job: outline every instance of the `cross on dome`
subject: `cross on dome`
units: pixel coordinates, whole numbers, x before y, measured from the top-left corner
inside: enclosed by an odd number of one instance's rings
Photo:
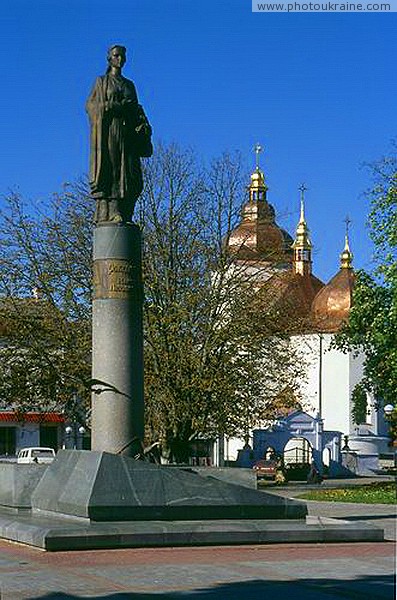
[[[349,216],[347,214],[344,220],[345,226],[345,246],[340,256],[341,260],[341,268],[351,268],[353,257],[353,255],[350,249],[349,238],[349,232],[350,226],[352,222]]]
[[[261,146],[259,142],[257,142],[254,148],[254,150],[256,157],[256,170],[259,171],[259,154],[263,151],[263,147]]]
[[[349,232],[350,225],[352,222],[349,216],[350,215],[346,215],[346,216],[344,220],[346,228],[346,236],[348,236]]]

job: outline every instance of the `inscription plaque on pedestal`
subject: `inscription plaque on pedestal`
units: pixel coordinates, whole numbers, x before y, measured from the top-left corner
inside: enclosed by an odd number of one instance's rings
[[[138,291],[136,283],[137,275],[136,271],[137,267],[132,261],[120,259],[101,259],[94,261],[93,272],[93,295],[94,299],[128,299],[133,293]]]

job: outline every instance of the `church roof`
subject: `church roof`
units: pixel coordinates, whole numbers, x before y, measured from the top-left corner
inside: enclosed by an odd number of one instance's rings
[[[295,273],[291,270],[286,270],[275,274],[265,282],[258,293],[262,296],[264,305],[267,311],[274,319],[275,332],[298,333],[305,332],[311,329],[311,309],[312,303],[317,294],[324,286],[323,282],[312,274],[303,275]]]
[[[275,211],[272,205],[267,202],[266,196],[267,188],[263,172],[257,167],[251,176],[251,182],[249,188],[249,199],[242,208],[242,219],[230,234],[227,243],[229,251],[236,260],[253,261],[263,261],[275,264],[291,263],[293,238],[276,223]]]
[[[352,267],[352,262],[353,256],[350,250],[348,238],[346,233],[345,245],[344,249],[340,256],[341,262],[339,271],[322,290],[320,290],[313,301],[312,310],[312,322],[316,330],[324,332],[336,332],[348,318],[352,304],[352,298],[355,281],[355,274]]]
[[[340,270],[327,285],[312,274],[312,248],[304,208],[304,193],[307,189],[303,183],[300,187],[301,195],[300,219],[297,227],[295,240],[276,223],[275,210],[267,200],[267,187],[264,174],[259,168],[257,144],[257,163],[248,188],[249,198],[242,208],[242,217],[240,223],[232,230],[227,241],[228,251],[236,262],[245,262],[249,268],[256,267],[257,277],[256,285],[258,292],[257,300],[269,317],[274,333],[283,332],[287,333],[336,332],[348,317],[351,306],[355,276],[352,267],[352,254],[349,247],[347,218],[345,246],[341,254]]]
[[[348,318],[352,303],[352,297],[355,280],[355,275],[352,269],[342,267],[338,273],[330,280],[330,282],[319,291],[313,302],[312,309],[312,320],[314,328],[318,331],[325,332],[336,332]]]
[[[259,260],[273,263],[290,262],[292,253],[291,248],[293,241],[290,235],[276,224],[274,216],[273,206],[269,205],[266,208],[266,214],[259,214],[257,219],[249,219],[243,214],[242,222],[233,230],[229,237],[228,243],[230,252],[234,255],[236,259],[251,261]],[[244,209],[251,208],[246,204]]]

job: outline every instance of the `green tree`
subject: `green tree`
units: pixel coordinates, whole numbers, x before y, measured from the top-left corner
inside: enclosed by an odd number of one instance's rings
[[[90,376],[91,333],[90,328],[91,263],[91,238],[90,223],[92,219],[91,206],[84,184],[78,183],[72,186],[65,186],[61,193],[52,197],[45,207],[24,202],[19,195],[12,193],[5,198],[5,207],[0,216],[1,257],[0,262],[0,323],[2,338],[1,351],[0,386],[2,403],[20,410],[66,410],[73,419],[77,409],[72,399],[77,394],[84,406],[89,407],[89,391],[86,386]]]
[[[373,166],[375,184],[371,193],[371,209],[368,221],[372,240],[374,244],[374,254],[375,266],[372,273],[358,271],[353,297],[353,304],[348,322],[337,337],[337,344],[342,350],[365,351],[364,376],[359,385],[361,389],[374,393],[381,406],[388,404],[397,405],[396,391],[397,387],[397,209],[397,160],[395,155],[384,159]]]
[[[146,184],[141,203],[142,224],[144,237],[145,329],[145,369],[147,413],[147,425],[150,437],[157,435],[176,460],[186,460],[189,442],[199,434],[208,436],[245,434],[259,419],[271,418],[280,390],[296,383],[295,360],[288,338],[275,337],[274,322],[264,310],[266,299],[258,294],[256,276],[243,264],[235,264],[227,249],[226,240],[236,222],[243,198],[244,186],[239,157],[226,154],[213,162],[206,171],[198,171],[193,155],[172,146],[157,148],[157,161],[148,162],[146,170]]]
[[[239,155],[224,154],[207,167],[200,166],[193,152],[172,146],[158,145],[155,158],[145,162],[145,186],[136,216],[143,229],[145,391],[147,442],[159,439],[176,460],[186,460],[189,441],[200,435],[244,435],[253,424],[273,416],[284,389],[295,390],[296,376],[294,355],[287,336],[277,335],[272,315],[266,314],[266,289],[259,294],[256,279],[244,264],[235,264],[226,247],[226,240],[237,220],[245,188]],[[22,410],[40,406],[48,410],[55,408],[73,412],[76,408],[71,401],[77,392],[88,412],[90,403],[91,291],[91,229],[93,207],[85,183],[65,187],[60,195],[53,197],[46,206],[35,211],[16,194],[9,195],[0,222],[3,250],[0,262],[0,322],[3,332],[2,360],[0,366],[1,400]],[[31,297],[33,288],[37,288],[36,299]]]

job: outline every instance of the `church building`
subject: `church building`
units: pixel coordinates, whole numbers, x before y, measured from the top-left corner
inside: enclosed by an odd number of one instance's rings
[[[302,357],[302,379],[299,383],[299,397],[302,401],[305,413],[320,422],[324,431],[340,432],[340,437],[351,451],[359,454],[375,456],[387,452],[389,440],[383,410],[379,410],[374,397],[367,397],[367,406],[358,424],[352,417],[352,391],[363,376],[363,355],[356,355],[351,352],[343,353],[332,345],[335,334],[349,317],[355,280],[347,226],[344,247],[339,258],[339,268],[329,282],[325,283],[313,274],[312,245],[305,215],[304,198],[305,187],[301,185],[300,216],[294,239],[277,224],[274,207],[267,200],[268,187],[257,159],[257,166],[251,176],[247,200],[242,209],[241,220],[231,233],[227,241],[229,252],[234,262],[245,268],[257,278],[258,286],[271,286],[271,302],[276,304],[280,318],[279,328],[291,335],[292,343]],[[225,461],[235,461],[244,441],[232,439],[225,442]],[[329,256],[335,255],[335,264],[338,260],[336,249],[328,247]],[[252,446],[254,435],[249,441]]]

